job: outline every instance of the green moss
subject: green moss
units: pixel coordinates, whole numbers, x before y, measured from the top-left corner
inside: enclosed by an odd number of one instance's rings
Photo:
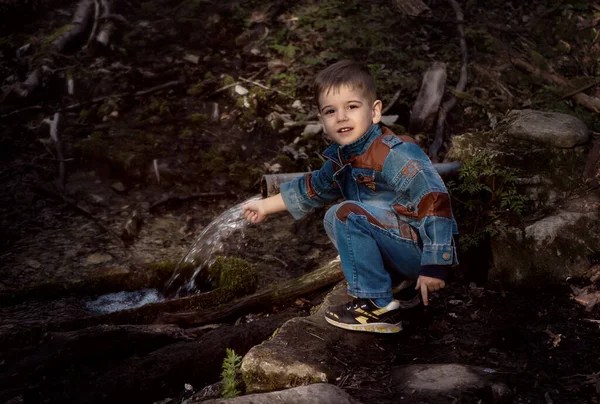
[[[224,75],[223,78],[223,86],[227,86],[232,85],[237,82],[236,81],[232,76],[228,75]]]
[[[187,90],[187,94],[191,96],[195,96],[202,95],[203,93],[203,83],[204,82],[200,81],[191,87]]]
[[[80,111],[78,121],[77,119],[77,123],[82,124],[88,123],[87,122],[91,112],[89,111],[91,110],[84,109]]]
[[[218,279],[218,287],[221,288],[233,289],[243,293],[250,293],[255,290],[257,279],[256,274],[248,261],[238,258],[218,257],[214,264],[210,267],[209,271],[214,277]],[[218,272],[218,278],[216,275]]]
[[[192,122],[197,124],[201,124],[207,122],[208,122],[209,118],[206,114],[196,113],[195,113],[190,116],[191,123]]]
[[[284,172],[294,172],[297,170],[295,161],[290,158],[289,156],[281,154],[278,154],[273,161],[274,164],[278,164],[281,165],[281,171]]]
[[[531,59],[534,65],[540,69],[544,71],[548,71],[550,69],[546,60],[539,52],[532,50],[531,53]]]
[[[182,129],[178,137],[182,139],[189,138],[193,136],[193,133],[191,129],[189,128],[185,128],[183,129]]]
[[[41,45],[41,49],[43,53],[49,49],[53,44],[53,42],[59,38],[64,34],[71,30],[72,26],[71,24],[67,24],[55,30],[54,32],[47,36],[45,38]]]

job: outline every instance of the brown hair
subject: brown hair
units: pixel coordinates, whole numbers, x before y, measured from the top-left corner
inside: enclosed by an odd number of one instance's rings
[[[365,66],[349,60],[341,60],[329,66],[320,72],[315,79],[313,88],[316,105],[320,108],[319,103],[319,99],[320,95],[331,90],[337,90],[343,85],[347,85],[352,87],[361,89],[366,97],[372,102],[376,100],[376,87],[375,82],[370,72]]]

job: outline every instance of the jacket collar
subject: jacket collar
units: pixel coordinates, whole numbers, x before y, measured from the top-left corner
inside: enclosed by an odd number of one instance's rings
[[[354,157],[362,154],[366,152],[376,138],[382,134],[382,130],[378,124],[372,124],[365,134],[364,134],[354,142],[341,146],[335,143],[331,145],[323,152],[323,156],[330,159],[341,167],[347,163]]]

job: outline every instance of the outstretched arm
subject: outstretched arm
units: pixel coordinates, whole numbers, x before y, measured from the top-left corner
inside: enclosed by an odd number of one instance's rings
[[[246,220],[251,223],[260,223],[270,214],[287,210],[286,206],[280,193],[269,198],[251,201],[242,206],[242,211]]]

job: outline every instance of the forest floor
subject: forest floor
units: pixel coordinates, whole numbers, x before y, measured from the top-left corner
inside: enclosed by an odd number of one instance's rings
[[[91,352],[107,348],[92,338],[67,356],[55,341],[87,330],[75,320],[90,317],[84,305],[104,293],[148,287],[160,288],[203,229],[222,212],[258,193],[263,174],[282,172],[303,172],[320,167],[327,138],[304,131],[317,118],[310,87],[316,72],[336,60],[348,58],[366,62],[374,74],[387,115],[398,115],[393,131],[404,132],[425,71],[437,60],[448,64],[448,87],[454,87],[462,67],[456,14],[445,0],[427,1],[431,11],[413,18],[396,11],[392,1],[231,1],[179,0],[121,1],[117,8],[117,30],[110,47],[71,45],[60,55],[52,53],[51,44],[70,22],[77,2],[43,2],[24,22],[22,13],[15,13],[0,35],[0,76],[4,93],[0,107],[0,295],[0,305],[0,402],[89,402],[90,392],[104,388],[93,383],[117,369],[135,379],[132,363],[181,340],[171,335],[159,342],[110,350],[110,362]],[[459,270],[450,286],[433,298],[431,307],[398,337],[372,337],[390,355],[382,360],[345,360],[353,366],[342,388],[364,402],[397,402],[397,398],[381,385],[387,367],[411,363],[461,363],[495,368],[505,373],[515,403],[598,403],[600,395],[600,310],[588,310],[570,298],[569,284],[505,290],[498,283],[486,282],[488,259],[484,246],[467,260],[472,267]],[[600,132],[600,117],[564,96],[577,89],[600,98],[600,64],[600,2],[574,0],[522,2],[461,0],[465,18],[465,34],[469,56],[469,81],[446,125],[448,135],[487,130],[510,109],[530,108],[578,115],[594,132]],[[321,228],[322,210],[296,222],[282,214],[228,237],[224,253],[248,260],[258,274],[258,288],[304,275],[337,255]],[[218,370],[192,381],[166,375],[143,400],[133,387],[104,402],[154,402],[179,394],[187,381],[199,389],[220,379]],[[230,320],[243,326],[259,318],[308,314],[323,299],[323,290],[295,302]],[[562,88],[516,68],[510,60],[517,57],[567,78],[571,85]],[[7,90],[43,64],[51,66],[41,85],[24,99]],[[61,180],[56,146],[44,120],[60,113],[58,131],[66,173]],[[440,397],[440,402],[491,402],[486,392],[467,392],[460,397]],[[434,130],[430,127],[415,137],[425,149]],[[67,78],[74,79],[74,94],[67,93]],[[129,284],[121,279],[139,278],[144,272],[145,280]],[[461,223],[463,234],[472,231],[472,224]],[[225,350],[214,356],[221,362]]]

